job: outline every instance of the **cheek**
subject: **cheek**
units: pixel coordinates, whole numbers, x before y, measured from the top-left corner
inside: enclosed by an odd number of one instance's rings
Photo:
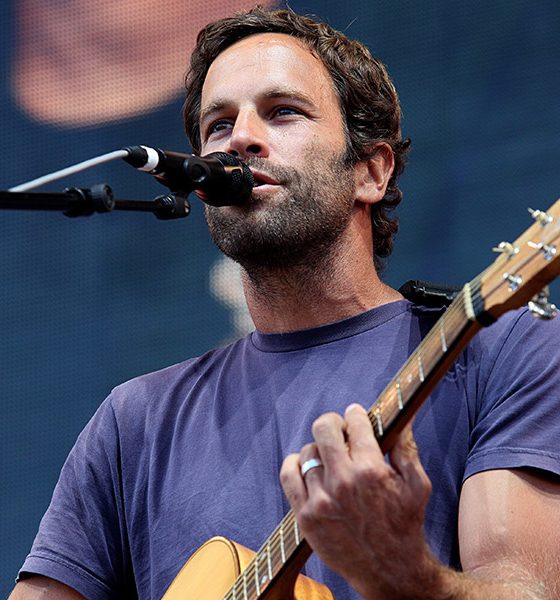
[[[269,138],[271,157],[276,157],[276,161],[287,166],[298,167],[304,162],[311,165],[327,157],[338,156],[344,152],[346,147],[346,141],[343,134],[338,135],[335,131],[326,127],[319,131],[311,124],[303,123],[297,127],[289,128],[280,128],[272,131]]]
[[[219,151],[224,152],[228,149],[230,135],[229,134],[229,130],[225,130],[217,134],[212,135],[209,139],[205,141],[202,137],[202,132],[201,135],[201,140],[200,144],[201,150],[201,155],[207,154],[211,152],[215,152]]]

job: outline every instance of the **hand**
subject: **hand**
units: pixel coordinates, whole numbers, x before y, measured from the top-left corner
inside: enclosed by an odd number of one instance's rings
[[[350,405],[342,417],[334,412],[323,415],[312,424],[315,443],[304,446],[299,454],[292,454],[285,459],[280,475],[282,486],[293,509],[301,531],[312,548],[327,565],[346,579],[359,593],[368,598],[414,597],[413,588],[439,565],[425,543],[423,528],[425,509],[431,490],[431,484],[420,462],[410,426],[405,429],[390,453],[390,464],[386,462],[373,433],[372,426],[365,409],[358,405]],[[323,466],[311,469],[302,478],[301,465],[311,458],[320,458]]]

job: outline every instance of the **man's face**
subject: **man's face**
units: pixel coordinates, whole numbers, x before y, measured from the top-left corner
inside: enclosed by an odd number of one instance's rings
[[[245,265],[286,266],[311,260],[328,250],[346,227],[352,211],[354,195],[354,172],[345,165],[346,141],[339,103],[330,76],[322,63],[302,43],[288,35],[267,33],[245,38],[221,53],[211,65],[203,86],[201,102],[201,134],[202,154],[219,151],[228,152],[241,158],[251,167],[256,181],[251,200],[241,207],[206,208],[208,224],[215,242],[224,253]]]

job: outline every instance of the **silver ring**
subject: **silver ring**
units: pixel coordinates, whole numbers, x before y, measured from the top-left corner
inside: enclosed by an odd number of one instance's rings
[[[311,470],[319,467],[323,467],[323,464],[319,458],[311,458],[303,463],[300,468],[302,478]]]

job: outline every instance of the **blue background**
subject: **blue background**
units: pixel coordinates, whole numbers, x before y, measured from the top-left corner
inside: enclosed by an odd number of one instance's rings
[[[81,428],[113,386],[131,377],[197,355],[236,333],[231,314],[209,289],[209,271],[220,257],[208,237],[200,205],[193,200],[193,214],[186,220],[163,222],[148,214],[118,212],[71,220],[59,214],[0,211],[0,308],[1,422],[0,595],[6,595],[33,539],[65,457]],[[560,3],[551,1],[418,1],[364,2],[289,2],[294,11],[314,13],[351,36],[362,40],[386,63],[399,91],[404,112],[403,133],[413,139],[413,153],[402,181],[405,197],[400,209],[401,233],[383,278],[395,287],[412,277],[460,285],[478,273],[493,259],[491,247],[504,239],[513,239],[530,224],[526,207],[546,208],[559,196],[560,138],[560,70],[558,41]],[[1,162],[0,189],[114,149],[139,142],[187,152],[180,116],[181,98],[138,117],[85,128],[66,128],[33,121],[21,110],[8,88],[15,30],[11,3],[0,4],[2,75],[0,127],[4,151]],[[116,161],[48,187],[52,190],[108,182],[119,198],[149,199],[163,191],[156,182]]]

